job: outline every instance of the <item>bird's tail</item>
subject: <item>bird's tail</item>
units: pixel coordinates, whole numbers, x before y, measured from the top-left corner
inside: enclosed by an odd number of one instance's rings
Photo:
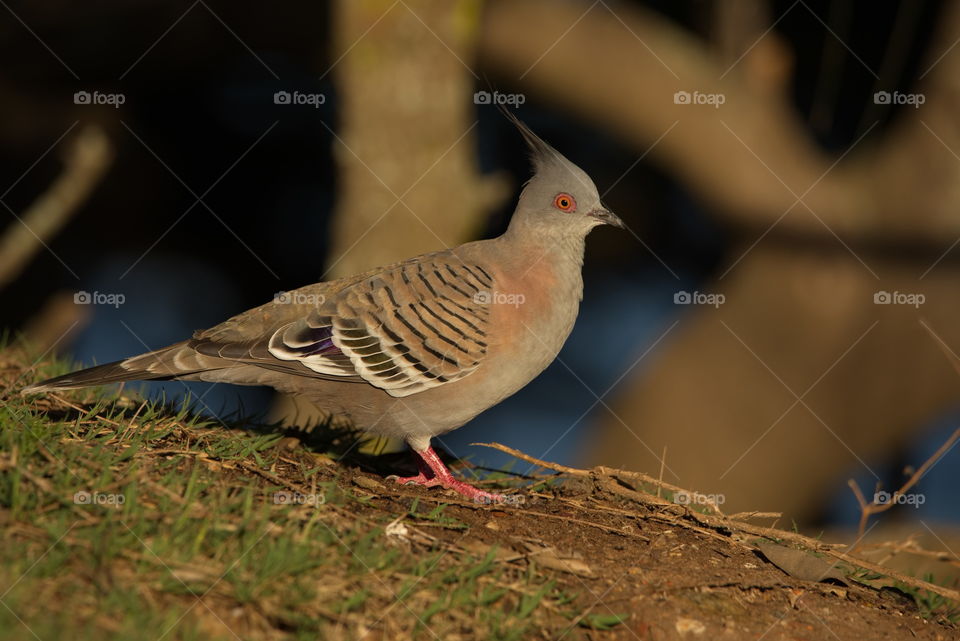
[[[43,381],[23,388],[21,394],[34,394],[57,390],[100,385],[133,380],[169,380],[188,377],[193,374],[210,368],[210,364],[201,361],[215,360],[199,354],[185,341],[156,351],[150,352],[123,360],[89,368]]]

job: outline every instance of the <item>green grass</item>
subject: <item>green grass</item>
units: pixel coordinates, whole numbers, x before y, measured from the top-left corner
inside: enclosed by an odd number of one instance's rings
[[[565,639],[635,638],[637,598],[659,598],[661,579],[621,574],[647,548],[626,543],[587,558],[600,576],[634,583],[618,597],[616,609],[601,607],[589,580],[539,564],[520,544],[539,518],[565,518],[569,494],[542,511],[478,506],[440,493],[413,491],[355,470],[366,466],[380,472],[392,455],[369,456],[358,433],[321,426],[290,441],[290,434],[239,416],[223,423],[198,417],[186,408],[132,400],[109,389],[25,398],[15,392],[24,384],[70,369],[60,362],[35,372],[23,368],[33,360],[19,351],[0,348],[0,639],[13,641],[57,638],[135,641],[249,639]],[[506,471],[482,479],[485,489],[512,489],[524,482],[527,497],[550,492],[563,480],[553,475],[519,475]],[[934,594],[898,586],[917,601],[922,615],[938,622],[960,620],[955,605]],[[556,531],[541,535],[563,549],[578,549],[582,534],[563,536],[565,526],[556,519]],[[590,494],[574,518],[624,513],[617,502],[589,512],[598,495]],[[665,492],[664,497],[706,512],[710,507]],[[872,574],[852,569],[852,578],[870,585]],[[705,540],[683,530],[692,550]],[[689,565],[689,580],[700,580],[701,568]],[[608,530],[621,519],[596,520]],[[659,525],[645,522],[651,538]]]
[[[901,591],[912,596],[922,617],[926,619],[936,620],[942,619],[955,624],[960,623],[960,605],[953,601],[933,592],[904,584],[898,581],[894,586]],[[928,573],[923,576],[923,580],[938,585],[946,585],[945,581],[938,581],[934,575]]]
[[[617,624],[611,617],[581,616],[574,599],[545,574],[496,561],[495,548],[485,555],[469,555],[438,538],[432,543],[398,541],[384,533],[396,516],[422,531],[458,533],[469,526],[438,507],[413,504],[393,513],[368,508],[370,496],[338,478],[342,469],[327,458],[356,436],[344,433],[327,438],[328,450],[290,452],[277,446],[284,434],[238,420],[226,427],[192,415],[187,410],[81,392],[64,395],[78,410],[49,397],[24,398],[7,390],[0,409],[0,624],[4,641],[58,638],[136,641],[234,639],[354,639],[370,632],[371,638],[442,639],[457,635],[489,639],[521,639],[534,632],[555,637],[571,626],[601,631]],[[276,503],[277,492],[291,492],[291,485],[313,501],[309,504]],[[56,363],[42,372],[47,375],[68,369]],[[575,628],[565,639],[581,638]]]

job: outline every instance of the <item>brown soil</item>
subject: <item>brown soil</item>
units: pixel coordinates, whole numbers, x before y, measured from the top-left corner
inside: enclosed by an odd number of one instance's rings
[[[135,454],[144,458],[175,455],[182,459],[185,474],[196,464],[225,483],[254,478],[266,489],[280,487],[305,494],[315,492],[318,483],[333,483],[352,499],[325,506],[333,527],[346,530],[397,522],[392,542],[418,554],[445,550],[444,567],[455,571],[458,563],[492,554],[515,577],[529,571],[545,577],[575,599],[569,611],[580,612],[579,618],[623,616],[623,621],[606,629],[579,625],[560,612],[539,612],[528,638],[656,640],[689,639],[821,640],[856,641],[871,639],[948,641],[960,639],[960,629],[941,613],[920,610],[913,597],[897,589],[872,587],[844,576],[823,581],[800,580],[771,563],[757,548],[757,542],[774,540],[788,550],[828,561],[831,569],[840,569],[844,549],[771,528],[768,515],[709,515],[668,501],[628,472],[604,469],[552,472],[508,483],[517,502],[503,506],[480,505],[439,488],[400,486],[385,478],[385,474],[414,472],[405,454],[374,457],[352,455],[336,462],[320,452],[329,451],[321,435],[296,435],[279,441],[267,470],[251,458],[220,461],[190,447],[206,439],[222,438],[223,430],[179,426],[162,442]],[[36,403],[50,417],[79,422],[78,405],[61,401]],[[259,638],[288,638],[289,628],[266,617]],[[125,431],[130,418],[91,427],[109,433]],[[901,580],[953,597],[954,591],[901,576]],[[366,639],[394,639],[387,628],[372,629]],[[443,521],[420,516],[444,503]],[[468,619],[459,638],[472,639]],[[351,613],[364,622],[370,613]],[[308,479],[302,470],[314,470],[321,468]],[[441,612],[438,617],[455,617],[456,613]],[[376,575],[360,579],[373,583]]]
[[[521,493],[523,505],[503,507],[480,506],[444,490],[397,485],[380,475],[340,464],[331,465],[324,474],[352,493],[369,494],[372,500],[359,511],[366,516],[407,514],[415,500],[430,508],[446,502],[445,514],[469,525],[466,530],[429,528],[429,539],[412,537],[412,546],[445,544],[454,549],[483,554],[495,545],[503,562],[523,564],[540,559],[540,567],[570,588],[595,615],[629,614],[625,622],[606,631],[591,631],[587,638],[656,640],[687,639],[736,639],[799,640],[927,639],[940,641],[960,639],[958,628],[942,616],[922,617],[912,597],[893,588],[876,589],[851,581],[812,582],[793,578],[767,560],[751,543],[752,538],[723,527],[706,528],[687,508],[676,505],[644,506],[611,493],[589,478],[571,478],[545,492]],[[274,478],[288,478],[281,467]]]

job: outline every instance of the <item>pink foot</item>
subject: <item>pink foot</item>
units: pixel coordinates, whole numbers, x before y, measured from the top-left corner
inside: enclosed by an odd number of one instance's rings
[[[429,487],[441,486],[452,490],[479,503],[501,503],[507,500],[504,495],[489,492],[478,489],[465,482],[455,478],[433,450],[431,446],[421,451],[414,450],[420,470],[416,476],[404,477],[390,477],[396,482],[402,484],[414,484]]]

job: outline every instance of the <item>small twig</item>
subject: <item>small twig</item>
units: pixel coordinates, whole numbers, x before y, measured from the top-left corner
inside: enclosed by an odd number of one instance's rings
[[[916,546],[916,542],[914,538],[915,535],[911,535],[908,539],[887,547],[888,553],[882,558],[877,561],[881,564],[885,564],[900,553],[911,548]]]
[[[920,324],[932,338],[944,355],[954,368],[958,375],[960,375],[960,359],[948,345],[944,341],[940,336],[936,334],[922,317],[919,321]]]
[[[729,515],[729,518],[733,520],[741,520],[753,518],[766,518],[777,519],[782,518],[783,514],[784,513],[778,512],[747,511],[748,512],[740,512]]]
[[[935,593],[953,601],[960,603],[960,591],[954,590],[907,575],[887,567],[874,563],[834,550],[826,549],[824,553],[855,566],[887,576],[909,586]]]
[[[573,476],[582,477],[588,477],[592,476],[629,479],[668,490],[675,493],[696,494],[680,487],[652,477],[644,473],[600,466],[589,470],[575,468],[541,460],[499,443],[474,443],[470,445],[487,447],[499,450],[535,465]],[[705,504],[722,516],[722,510],[711,500]]]
[[[59,394],[51,393],[48,395],[66,406],[79,412],[88,413],[89,411],[81,406],[70,402]],[[111,420],[101,415],[97,414],[95,418],[112,425],[116,427],[121,427],[120,423]]]
[[[916,484],[937,461],[950,450],[960,437],[960,428],[957,428],[952,434],[910,477],[902,486],[891,495],[889,500],[879,504],[875,495],[874,499],[868,503],[858,485],[854,479],[849,479],[848,484],[857,499],[861,512],[858,527],[858,541],[864,536],[869,516],[889,510],[898,503],[898,498],[903,495]]]
[[[926,557],[950,564],[960,568],[960,558],[958,558],[951,553],[946,551],[937,551],[924,549],[918,544],[915,533],[909,537],[906,541],[899,542],[895,541],[890,541],[878,543],[865,544],[861,546],[861,552],[866,552],[870,550],[892,550],[892,552],[878,562],[882,564],[891,558],[902,552],[907,552],[914,555]]]
[[[565,466],[537,459],[507,446],[497,443],[471,443],[472,446],[481,446],[499,450],[517,458],[540,467],[575,476],[585,477],[590,475],[590,471]]]
[[[476,470],[499,473],[509,475],[519,479],[532,481],[541,480],[545,478],[549,478],[556,475],[530,474],[526,474],[513,471],[479,465],[469,465],[469,469]],[[489,482],[486,478],[482,480],[476,480],[472,482],[479,484],[486,482],[497,483],[501,481],[500,479],[495,479]]]
[[[150,402],[145,399],[140,405],[134,414],[127,423],[127,426],[120,435],[118,439],[120,441],[124,440],[127,436],[135,427],[134,423],[139,416],[141,412],[144,408]]]
[[[660,467],[658,477],[657,491],[656,494],[657,498],[661,498],[662,480],[665,466],[665,462],[667,451],[667,447],[665,444],[663,451],[662,456],[660,460]]]
[[[677,504],[655,496],[651,494],[642,493],[632,489],[623,486],[610,476],[603,476],[596,479],[601,488],[611,493],[628,498],[644,505],[660,508],[677,506]]]
[[[246,461],[241,460],[237,462],[241,468],[258,475],[275,484],[286,488],[292,491],[306,493],[306,489],[283,479]]]
[[[592,527],[614,533],[623,536],[631,538],[635,538],[646,542],[650,542],[650,538],[641,534],[628,531],[587,520],[541,512],[535,512],[537,518],[545,518],[574,523],[588,527]]]
[[[594,476],[605,490],[630,498],[642,504],[663,507],[683,508],[686,519],[659,511],[652,518],[701,532],[707,528],[719,531],[718,537],[730,541],[723,533],[735,531],[769,539],[788,541],[809,550],[820,552],[851,565],[883,574],[912,587],[929,591],[951,600],[960,602],[960,592],[925,581],[839,551],[834,547],[849,547],[845,545],[834,546],[797,533],[760,526],[721,515],[709,515],[700,513],[649,494],[645,494],[622,486],[615,481],[616,477],[631,478],[654,484],[672,491],[688,491],[640,473],[599,466],[591,470],[582,470],[540,460],[498,443],[476,443],[480,445],[497,449],[544,468],[579,477]],[[959,429],[915,474],[917,479],[911,479],[899,492],[905,491],[944,453],[960,435]],[[757,513],[772,517],[775,513]]]

